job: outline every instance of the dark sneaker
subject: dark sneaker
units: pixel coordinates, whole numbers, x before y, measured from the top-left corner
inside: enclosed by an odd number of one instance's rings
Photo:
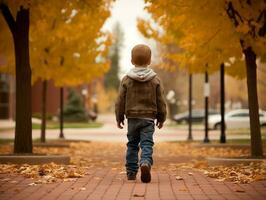
[[[141,181],[144,183],[149,183],[151,180],[151,174],[150,172],[151,168],[149,164],[148,163],[144,163],[142,164],[141,165]]]
[[[130,180],[136,180],[136,173],[132,172],[128,172],[127,175],[127,179]]]

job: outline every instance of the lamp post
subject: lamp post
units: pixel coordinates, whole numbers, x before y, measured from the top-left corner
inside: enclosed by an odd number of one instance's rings
[[[59,138],[64,139],[63,128],[63,112],[64,96],[64,88],[62,87],[60,87],[60,133]]]
[[[205,72],[205,80],[204,89],[205,105],[205,135],[203,143],[204,141],[204,143],[208,143],[210,142],[208,134],[208,104],[210,92],[210,88],[208,74],[207,69]]]
[[[192,133],[192,75],[190,72],[189,77],[189,89],[188,102],[189,112],[188,127],[188,136],[187,140],[193,140]]]
[[[42,111],[42,115],[41,130],[41,142],[45,142],[46,140],[46,102],[47,98],[46,100],[47,94],[47,80],[43,80],[42,83],[42,103],[41,107]]]
[[[224,78],[224,63],[222,63],[220,67],[220,102],[221,108],[220,106],[221,118],[221,130],[220,139],[220,143],[226,143],[225,126],[224,116],[225,112],[224,103],[225,105],[225,95]]]

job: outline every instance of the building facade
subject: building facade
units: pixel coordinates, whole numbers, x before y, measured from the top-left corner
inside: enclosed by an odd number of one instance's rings
[[[0,119],[6,119],[15,120],[16,93],[15,90],[15,77],[11,75],[1,73],[0,76]],[[47,117],[58,116],[59,112],[60,104],[60,88],[55,86],[53,81],[47,81],[47,86],[46,109]],[[32,115],[36,117],[40,117],[42,106],[42,93],[43,83],[40,79],[32,85]],[[91,98],[87,97],[95,97],[95,82],[75,87],[74,88],[81,96],[84,102],[85,109],[87,110],[91,109]],[[64,104],[67,100],[68,91],[69,87],[64,87]],[[95,81],[99,82],[99,80]]]

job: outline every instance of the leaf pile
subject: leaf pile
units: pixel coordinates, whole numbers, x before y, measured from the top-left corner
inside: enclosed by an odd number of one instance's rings
[[[86,175],[89,169],[95,167],[111,167],[114,169],[120,169],[124,168],[124,159],[125,145],[120,143],[107,143],[95,142],[91,143],[85,142],[74,142],[70,144],[70,148],[56,148],[34,147],[34,153],[41,154],[54,154],[69,155],[71,159],[71,165],[59,165],[54,163],[50,163],[42,165],[31,165],[25,164],[21,165],[9,164],[0,164],[0,174],[20,174],[26,177],[34,179],[34,182],[30,184],[33,186],[37,184],[46,183],[50,183],[58,181],[71,181]],[[0,153],[12,153],[12,148],[8,145],[0,146]]]
[[[174,172],[177,172],[181,168],[186,168],[190,169],[199,170],[203,172],[206,176],[217,179],[217,181],[228,181],[236,183],[250,183],[255,181],[266,180],[266,162],[256,163],[252,162],[248,164],[237,164],[233,166],[209,166],[205,158],[208,157],[233,157],[250,156],[250,148],[245,148],[239,149],[227,147],[194,147],[192,142],[191,144],[185,143],[160,143],[156,145],[155,154],[161,159],[166,157],[170,157],[168,167],[166,165],[166,160],[162,165],[161,169],[169,169]],[[178,157],[181,158],[183,157],[190,158],[186,161],[178,162]]]
[[[207,161],[203,160],[192,160],[192,162],[190,163],[183,163],[177,164],[175,165],[176,169],[172,171],[177,171],[182,168],[187,169],[191,169],[198,170],[204,173],[206,176],[217,179],[217,181],[228,181],[236,183],[250,183],[255,181],[259,181],[266,180],[266,162],[251,162],[248,164],[238,164],[231,166],[208,166],[208,165]]]
[[[21,174],[27,177],[36,179],[32,185],[40,183],[48,183],[58,181],[56,180],[70,181],[85,176],[89,169],[97,167],[108,167],[124,171],[126,144],[122,143],[94,142],[72,142],[69,148],[54,148],[34,147],[34,153],[51,154],[60,154],[69,155],[71,158],[71,165],[57,165],[53,163],[42,165],[0,165],[0,173]],[[205,159],[207,157],[234,157],[247,156],[251,153],[249,149],[219,148],[211,148],[205,147],[199,148],[195,147],[190,143],[170,143],[164,142],[162,143],[156,143],[154,150],[154,158],[155,162],[153,168],[161,170],[169,170],[175,173],[181,168],[187,168],[195,170],[199,170],[209,177],[215,178],[219,181],[229,181],[237,183],[248,183],[261,180],[266,180],[266,163],[251,163],[248,165],[235,165],[231,167],[223,166],[209,167]],[[11,146],[0,146],[0,153],[11,153],[12,151]]]
[[[124,163],[125,144],[121,143],[96,142],[74,142],[70,144],[70,148],[39,148],[41,147],[34,148],[34,153],[49,154],[60,154],[69,155],[71,159],[71,164],[78,166],[82,166],[91,168],[94,167],[123,167]]]
[[[205,171],[204,169],[204,174],[208,176],[208,177],[215,178],[219,181],[228,181],[236,183],[250,183],[255,181],[259,181],[266,180],[266,162],[258,163],[254,163],[252,162],[247,165],[242,164],[238,164],[234,166],[222,166],[208,167]]]
[[[52,183],[58,181],[56,180],[71,181],[76,179],[74,178],[79,178],[84,176],[86,173],[86,168],[83,167],[83,168],[71,165],[58,165],[54,163],[48,163],[50,164],[36,165],[32,165],[24,164],[20,165],[10,164],[9,165],[5,164],[1,164],[0,167],[0,174],[7,173],[14,174],[20,174],[24,176],[25,177],[35,179],[35,180],[31,185],[39,184],[44,183]]]

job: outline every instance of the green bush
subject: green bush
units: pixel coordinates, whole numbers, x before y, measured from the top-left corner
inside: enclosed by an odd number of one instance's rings
[[[76,91],[71,89],[69,92],[67,100],[67,104],[65,106],[63,111],[64,121],[71,122],[81,122],[88,121],[86,112],[81,97]]]

